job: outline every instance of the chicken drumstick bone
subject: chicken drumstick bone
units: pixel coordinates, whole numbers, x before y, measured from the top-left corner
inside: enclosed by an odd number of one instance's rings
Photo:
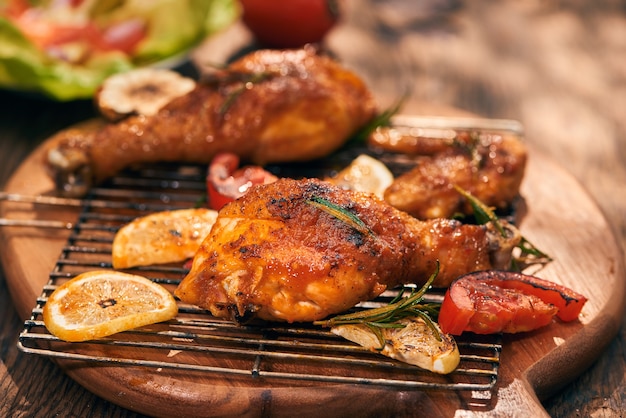
[[[287,51],[269,50],[256,51],[234,62],[225,69],[216,72],[210,79],[199,82],[193,91],[172,101],[153,116],[132,116],[119,122],[105,125],[94,130],[68,129],[55,136],[46,154],[46,160],[59,191],[67,195],[83,195],[92,184],[114,175],[120,170],[134,163],[167,161],[209,163],[217,153],[226,151],[235,153],[244,160],[263,165],[267,163],[310,160],[325,156],[336,150],[376,114],[374,100],[363,81],[356,75],[328,57],[319,55],[309,49]]]

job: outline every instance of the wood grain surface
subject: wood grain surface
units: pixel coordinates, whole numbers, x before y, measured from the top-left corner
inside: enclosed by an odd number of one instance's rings
[[[541,277],[566,285],[588,296],[589,300],[578,322],[564,324],[558,322],[537,332],[505,337],[503,345],[497,385],[487,398],[476,398],[473,392],[402,390],[374,385],[304,384],[295,381],[281,382],[228,375],[169,370],[157,371],[153,368],[100,365],[70,361],[58,361],[62,368],[73,379],[92,392],[119,405],[155,416],[203,416],[207,405],[211,407],[210,415],[258,416],[262,410],[274,416],[290,416],[296,407],[302,416],[318,416],[320,404],[331,406],[327,416],[411,416],[416,408],[436,410],[441,415],[453,415],[455,411],[486,412],[497,415],[509,415],[520,412],[533,416],[545,413],[537,398],[544,399],[571,381],[581,369],[587,368],[618,332],[625,299],[624,269],[617,244],[603,215],[587,194],[569,174],[537,152],[532,152],[522,191],[526,204],[521,227],[522,233],[540,248],[547,249],[556,260],[541,270]],[[5,227],[0,234],[6,246],[0,254],[5,270],[12,299],[21,316],[27,316],[65,244],[69,231],[52,231],[39,228]],[[41,163],[43,150],[41,146],[24,161],[4,188],[9,193],[20,192],[31,196],[48,195],[53,187]],[[4,202],[0,207],[2,217],[13,219],[51,219],[74,223],[77,218],[77,211],[51,210],[35,206]],[[201,364],[206,353],[192,354],[189,362]],[[103,348],[95,347],[95,354],[114,355]],[[371,406],[367,401],[377,397],[381,402]],[[38,248],[36,259],[31,256],[31,248]],[[603,278],[604,286],[597,286],[598,276]]]
[[[561,3],[551,5],[477,2],[466,4],[451,2],[424,3],[421,7],[409,7],[409,1],[370,2],[354,0],[350,5],[345,22],[328,39],[329,48],[339,57],[361,72],[382,102],[391,101],[411,85],[413,99],[405,109],[413,113],[439,113],[454,106],[483,116],[519,119],[525,124],[528,141],[537,152],[530,161],[555,170],[556,175],[539,179],[542,191],[554,194],[565,189],[585,198],[573,205],[557,207],[572,229],[555,231],[551,239],[582,243],[599,242],[598,252],[615,246],[617,266],[623,257],[622,243],[611,241],[609,228],[623,241],[625,230],[624,169],[626,162],[624,148],[625,120],[620,116],[624,97],[625,18],[618,3],[596,2],[592,5]],[[23,316],[15,312],[2,281],[2,354],[0,392],[3,396],[0,411],[3,416],[46,416],[134,416],[138,415],[95,396],[65,376],[49,361],[18,353],[14,346]],[[598,359],[590,370],[542,403],[551,416],[619,416],[625,406],[623,327],[607,349],[587,338],[589,345],[578,345],[582,353],[597,350]],[[33,149],[55,130],[90,116],[90,103],[73,103],[56,106],[2,93],[1,166],[3,184]],[[501,402],[521,408],[537,408],[535,400],[524,401],[532,391],[523,380],[506,381],[508,391],[499,395]],[[588,309],[591,317],[607,307],[619,310],[620,304],[605,293],[608,284],[615,285],[618,296],[621,284],[610,280],[589,291],[594,301]],[[557,389],[545,373],[561,355],[537,363],[527,377],[545,396]],[[617,278],[618,270],[593,250],[573,259],[574,264],[592,263],[604,276]],[[614,333],[617,323],[609,317],[583,323],[585,332]],[[584,365],[572,370],[571,364],[556,364],[565,372],[558,378],[568,380],[583,372]],[[538,332],[541,345],[557,345],[561,340]],[[555,225],[544,219],[529,228],[549,229]],[[450,413],[429,404],[433,415]],[[588,220],[597,228],[589,229],[579,226]],[[11,270],[11,260],[3,262],[4,272]],[[589,200],[590,195],[600,204],[600,210]],[[554,274],[568,273],[563,265]],[[515,338],[508,346],[520,347]],[[532,354],[520,348],[527,360]],[[518,372],[530,365],[521,363]],[[558,160],[563,169],[552,164]],[[537,234],[538,240],[549,235]]]

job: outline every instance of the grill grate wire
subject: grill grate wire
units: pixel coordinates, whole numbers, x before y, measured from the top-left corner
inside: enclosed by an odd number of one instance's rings
[[[65,343],[47,332],[42,317],[42,310],[48,297],[60,284],[85,271],[112,268],[110,257],[114,235],[120,227],[134,218],[156,211],[191,207],[204,201],[206,167],[192,164],[159,164],[130,168],[90,191],[85,199],[34,197],[3,194],[0,199],[42,205],[54,205],[82,208],[75,223],[44,221],[28,225],[36,227],[70,229],[70,235],[28,320],[18,340],[18,348],[24,352],[59,359],[110,365],[149,368],[252,379],[269,379],[307,384],[324,384],[333,383],[379,385],[409,389],[426,389],[464,391],[489,391],[496,386],[502,345],[500,336],[465,335],[456,338],[461,354],[461,364],[451,375],[440,376],[371,352],[323,329],[309,324],[251,324],[243,326],[211,316],[208,312],[180,302],[178,316],[170,321],[117,334],[104,339],[79,343]],[[320,176],[334,170],[338,163],[345,165],[357,154],[368,151],[364,149],[349,149],[322,167],[318,163],[266,167],[283,176]],[[127,271],[145,276],[173,291],[188,270],[179,264],[132,268]],[[376,300],[362,304],[361,308],[378,306],[390,302],[398,290],[386,292]],[[521,135],[520,126],[513,121],[513,125],[500,124],[494,127]],[[408,164],[399,157],[375,155],[392,166],[395,158],[400,166]],[[428,291],[425,301],[441,300],[442,294]],[[10,220],[4,220],[3,225],[15,225]]]

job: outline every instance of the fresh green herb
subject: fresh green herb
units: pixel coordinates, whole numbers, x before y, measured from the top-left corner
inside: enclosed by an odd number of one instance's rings
[[[374,235],[374,232],[359,218],[351,212],[340,206],[320,197],[313,197],[306,201],[309,204],[327,213],[345,223],[361,233],[364,234]]]
[[[543,265],[552,261],[552,258],[546,253],[539,249],[523,236],[516,247],[520,251],[520,255],[514,257],[512,268],[516,270],[521,270],[526,267],[539,264]],[[491,222],[499,233],[506,238],[507,233],[500,220],[492,209],[474,196],[469,192],[455,185],[455,189],[468,200],[473,209],[475,218],[477,223],[482,225]]]
[[[480,133],[476,131],[470,131],[468,135],[469,135],[469,141],[463,141],[459,139],[459,134],[457,134],[452,142],[452,145],[464,151],[471,156],[471,163],[472,167],[480,167],[482,159],[480,148]]]
[[[495,214],[493,210],[478,199],[469,192],[454,184],[454,187],[462,196],[466,198],[472,207],[476,221],[480,225],[482,225],[491,222],[498,231],[503,237],[506,237],[506,232],[499,219]]]
[[[351,142],[360,143],[365,142],[370,135],[378,128],[381,127],[390,126],[392,117],[397,114],[404,104],[408,96],[406,93],[391,107],[378,114],[368,123],[364,126],[352,137]]]
[[[197,198],[194,204],[193,208],[197,209],[206,207],[208,202],[207,194],[205,193],[203,194]]]
[[[537,248],[537,247],[522,236],[521,240],[517,247],[520,251],[520,254],[513,259],[513,269],[517,271],[523,271],[526,267],[539,264],[544,265],[552,261],[552,258],[547,254]]]
[[[438,341],[441,341],[440,331],[431,319],[431,315],[436,315],[438,310],[438,304],[420,304],[424,295],[429,288],[439,272],[439,263],[437,263],[436,270],[429,278],[422,288],[418,290],[412,289],[411,294],[407,297],[403,297],[404,289],[387,305],[379,308],[369,309],[360,311],[353,313],[337,316],[327,320],[315,321],[314,324],[326,327],[332,327],[350,324],[359,324],[366,325],[377,337],[380,343],[380,349],[384,349],[385,343],[384,335],[381,330],[385,328],[403,328],[406,326],[398,321],[408,317],[420,317],[432,330]]]
[[[235,101],[247,90],[251,89],[255,85],[260,83],[270,78],[272,74],[268,72],[261,72],[257,73],[250,73],[248,74],[238,73],[237,81],[241,83],[238,87],[229,93],[220,107],[219,112],[221,115],[225,114]]]

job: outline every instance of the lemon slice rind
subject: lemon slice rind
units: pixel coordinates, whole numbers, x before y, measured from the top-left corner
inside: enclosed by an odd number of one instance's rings
[[[345,189],[369,193],[373,194],[382,199],[385,191],[394,181],[394,176],[384,163],[372,157],[365,154],[361,154],[356,158],[346,167],[334,176],[325,180]]]
[[[102,270],[83,273],[63,284],[49,296],[43,309],[44,323],[49,332],[64,341],[73,342],[86,341],[105,337],[124,331],[168,320],[176,316],[178,310],[175,299],[168,290],[144,277],[115,271]]]

